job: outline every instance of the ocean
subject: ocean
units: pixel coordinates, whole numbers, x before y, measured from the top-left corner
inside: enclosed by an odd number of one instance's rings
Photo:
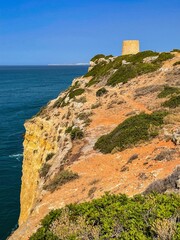
[[[16,229],[20,210],[20,192],[21,180],[22,158],[23,148],[22,144],[23,140],[23,135],[25,131],[23,125],[25,121],[30,118],[38,112],[42,106],[46,104],[50,100],[57,97],[61,91],[65,90],[71,83],[74,78],[83,75],[87,72],[87,66],[0,66],[0,144],[0,240],[5,240],[12,230]]]

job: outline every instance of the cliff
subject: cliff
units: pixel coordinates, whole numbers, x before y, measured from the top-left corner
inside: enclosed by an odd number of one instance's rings
[[[130,196],[144,192],[150,184],[157,180],[163,179],[169,176],[180,163],[179,141],[180,137],[179,89],[180,81],[180,68],[178,63],[180,59],[180,52],[161,54],[148,51],[135,55],[118,57],[99,55],[92,59],[90,71],[84,76],[73,80],[72,85],[46,106],[35,116],[25,123],[25,129],[23,169],[21,193],[21,211],[19,221],[19,227],[9,239],[27,240],[38,228],[41,220],[50,210],[62,207],[67,204],[87,201],[102,196],[105,192],[116,193],[124,193]],[[146,138],[133,138],[133,133],[126,132],[124,137],[127,141],[121,139],[116,142],[116,136],[120,133],[113,134],[117,131],[116,127],[123,123],[128,119],[133,120],[133,116],[139,116],[142,112],[146,118],[157,111],[166,112],[163,116],[163,122],[157,125],[152,122],[148,122]],[[71,175],[66,183],[60,184],[59,175],[65,170]],[[112,145],[105,137],[110,133],[114,137],[113,149],[105,147]],[[106,152],[103,148],[110,149]]]

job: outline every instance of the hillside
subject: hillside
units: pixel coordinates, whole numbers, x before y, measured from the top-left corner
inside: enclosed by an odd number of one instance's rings
[[[170,53],[158,53],[150,51],[142,52],[135,55],[129,55],[116,57],[110,56],[98,55],[91,59],[89,71],[86,75],[73,80],[72,85],[55,99],[51,101],[35,116],[25,123],[26,132],[24,142],[24,148],[23,171],[21,193],[21,211],[19,221],[19,227],[9,239],[27,240],[40,226],[40,220],[53,209],[57,209],[71,203],[80,203],[101,197],[106,192],[114,194],[126,194],[130,197],[143,192],[149,189],[161,192],[179,192],[180,184],[178,178],[180,174],[177,167],[180,163],[180,56],[180,52],[176,50]],[[171,181],[167,180],[174,170],[178,172]]]

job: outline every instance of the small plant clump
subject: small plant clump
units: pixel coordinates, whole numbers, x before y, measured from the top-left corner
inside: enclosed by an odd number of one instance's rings
[[[174,63],[173,66],[175,66],[180,65],[180,61],[178,61]]]
[[[170,52],[180,52],[180,49],[174,49]]]
[[[46,157],[46,161],[50,161],[48,160],[52,159],[52,157],[56,154],[54,153],[49,153]]]
[[[50,182],[50,183],[44,186],[44,189],[52,192],[56,190],[56,189],[70,181],[77,179],[79,177],[77,173],[73,173],[72,171],[66,170],[62,170],[58,172],[55,176]]]
[[[101,58],[103,58],[107,57],[103,54],[97,54],[97,55],[93,57],[90,61],[95,62],[97,60]]]
[[[172,96],[169,100],[165,101],[162,105],[164,107],[175,108],[179,106],[180,106],[180,95],[176,95],[178,96]]]
[[[40,228],[30,238],[30,240],[77,240],[84,239],[91,240],[100,239],[105,240],[112,239],[131,240],[129,239],[146,240],[160,239],[165,240],[179,240],[180,238],[179,210],[180,206],[180,196],[177,194],[165,194],[151,193],[147,195],[136,195],[132,198],[127,197],[125,194],[115,195],[111,195],[107,193],[99,199],[95,199],[90,202],[87,202],[79,204],[71,204],[62,209],[53,210],[42,220]]]
[[[168,96],[173,94],[180,93],[180,88],[167,86],[164,86],[163,92],[162,90],[158,95],[158,98],[164,98]]]
[[[115,148],[121,151],[138,143],[141,141],[146,141],[158,135],[158,129],[163,123],[163,118],[168,114],[164,112],[155,112],[150,115],[148,114],[142,113],[138,115],[134,116],[128,118],[114,129],[113,131],[106,135],[100,137],[95,144],[94,148],[99,150],[103,153],[108,154],[106,153],[111,153]]]
[[[65,132],[65,133],[70,134],[71,138],[71,140],[82,139],[84,136],[84,134],[82,130],[78,127],[71,126],[67,128]]]
[[[40,176],[41,177],[45,177],[49,171],[49,170],[51,166],[50,164],[45,163],[41,169],[40,170],[40,174],[39,172]]]
[[[69,92],[69,98],[71,99],[84,93],[85,90],[81,88],[76,89],[74,90]]]
[[[84,133],[83,132],[79,127],[76,127],[72,129],[70,133],[71,137],[71,140],[82,139],[84,137]]]
[[[102,87],[104,88],[100,88],[96,93],[96,96],[99,97],[100,97],[107,93],[108,91],[107,92],[106,88]]]

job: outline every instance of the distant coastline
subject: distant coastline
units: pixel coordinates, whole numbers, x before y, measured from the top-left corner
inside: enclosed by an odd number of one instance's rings
[[[90,64],[88,63],[78,63],[74,64],[48,64],[48,66],[87,66]]]

